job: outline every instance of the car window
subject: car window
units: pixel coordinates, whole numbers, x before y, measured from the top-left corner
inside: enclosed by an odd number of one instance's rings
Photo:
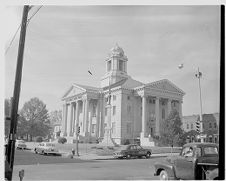
[[[193,156],[193,148],[191,147],[185,147],[182,151],[182,156],[184,156],[188,157]]]
[[[201,148],[198,148],[198,146],[195,150],[195,155],[197,156],[201,156]]]
[[[138,149],[140,149],[138,150],[142,149],[142,147],[138,145],[137,148]]]
[[[212,155],[215,154],[213,155],[218,154],[218,150],[217,147],[205,147],[204,150],[204,155]]]

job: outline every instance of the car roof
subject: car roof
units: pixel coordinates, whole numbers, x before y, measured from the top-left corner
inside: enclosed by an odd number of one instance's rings
[[[183,146],[183,147],[188,146],[200,146],[198,147],[205,146],[218,146],[218,144],[214,143],[202,143],[198,142],[194,142],[192,143],[188,143]]]

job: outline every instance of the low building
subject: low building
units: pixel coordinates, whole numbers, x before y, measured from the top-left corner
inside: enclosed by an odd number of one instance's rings
[[[213,142],[218,143],[219,141],[219,113],[214,113],[212,114],[203,114],[203,129],[204,141],[207,142]],[[188,142],[192,142],[197,140],[197,135],[199,135],[198,131],[197,130],[197,122],[199,122],[200,118],[200,116],[198,115],[191,115],[189,116],[183,116],[182,121],[182,126],[183,130],[187,133],[187,138]]]
[[[57,139],[60,135],[62,128],[62,127],[61,123],[55,123],[53,126],[53,135],[54,139]]]

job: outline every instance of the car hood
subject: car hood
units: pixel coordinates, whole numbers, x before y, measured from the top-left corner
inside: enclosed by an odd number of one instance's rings
[[[177,158],[178,160],[178,156],[168,156],[170,157],[166,157],[165,161],[172,164],[174,163]]]

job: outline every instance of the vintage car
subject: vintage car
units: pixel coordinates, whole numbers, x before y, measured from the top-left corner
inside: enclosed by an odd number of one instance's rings
[[[54,143],[46,142],[41,142],[36,148],[35,146],[34,152],[37,154],[41,154],[45,155],[52,154],[59,154],[58,148],[57,150]]]
[[[20,140],[17,139],[15,145],[16,149],[26,149],[27,147],[26,143],[24,142],[26,141]]]
[[[140,146],[136,144],[128,144],[130,145],[126,145],[119,147],[119,149],[113,153],[113,157],[116,158],[126,158],[128,159],[132,157],[136,157],[140,158],[144,156],[147,158],[150,158],[152,151],[149,149],[145,149]]]
[[[199,143],[189,143],[184,145],[181,151],[180,155],[176,156],[167,157],[165,161],[155,163],[155,171],[154,175],[160,177],[160,180],[174,180],[178,179],[185,180],[205,180],[209,179],[211,180],[218,179],[218,163],[219,159],[218,148],[218,144],[210,143],[201,143],[197,142]]]

